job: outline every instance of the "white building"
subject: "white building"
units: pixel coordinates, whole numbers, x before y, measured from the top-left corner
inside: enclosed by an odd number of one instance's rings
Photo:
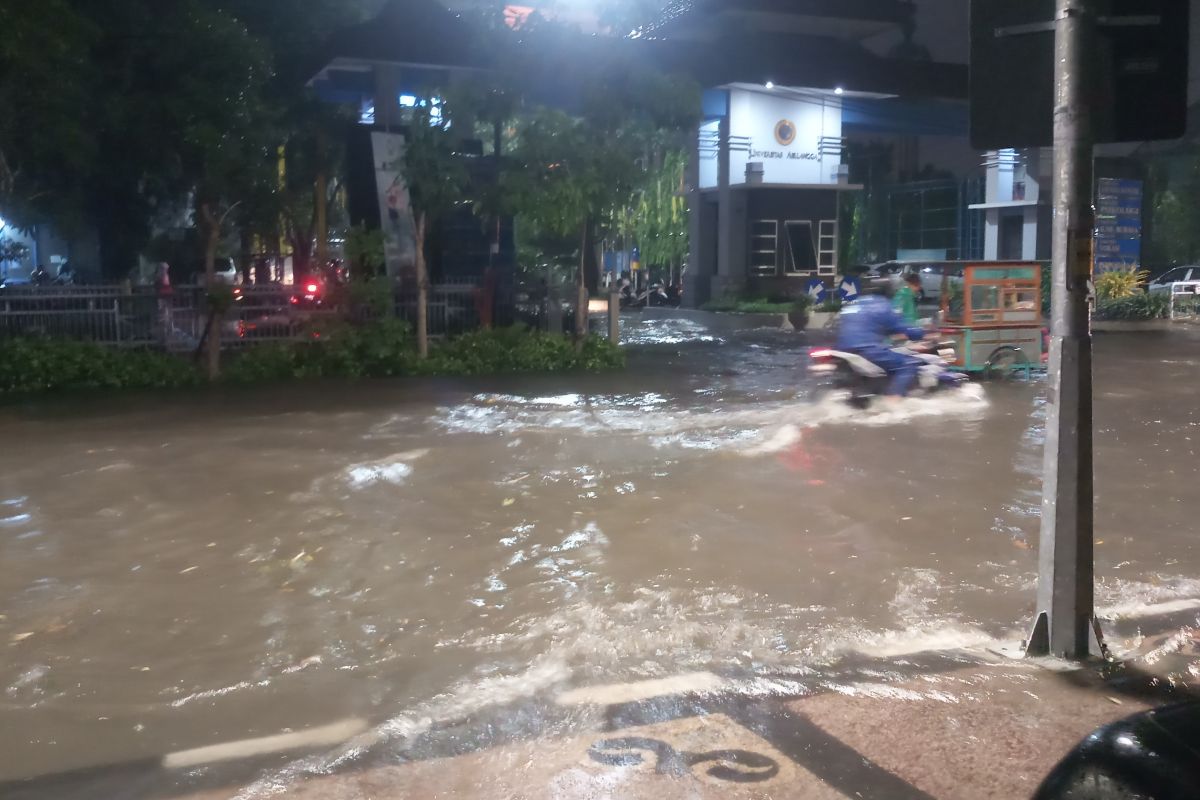
[[[1052,198],[1052,154],[1048,151],[1007,149],[988,152],[985,157],[986,181],[986,202],[971,205],[970,209],[985,211],[984,260],[1035,260],[1048,259],[1050,255]]]
[[[715,296],[742,286],[757,293],[797,293],[814,277],[833,279],[838,270],[838,193],[859,188],[848,184],[842,160],[842,91],[733,83],[705,94],[705,116],[696,141],[691,220],[692,253],[688,277],[700,294]]]

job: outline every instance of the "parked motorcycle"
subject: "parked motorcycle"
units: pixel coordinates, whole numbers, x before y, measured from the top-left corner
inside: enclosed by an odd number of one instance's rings
[[[825,380],[833,390],[844,393],[850,405],[859,409],[867,408],[873,399],[886,393],[891,377],[887,371],[860,355],[854,353],[823,348],[811,351],[809,370],[813,375]],[[896,352],[922,361],[911,395],[927,395],[958,388],[967,380],[965,375],[951,371],[949,366],[957,360],[954,343],[925,340],[894,348]]]

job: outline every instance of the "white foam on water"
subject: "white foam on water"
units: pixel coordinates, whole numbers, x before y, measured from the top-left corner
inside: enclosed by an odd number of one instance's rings
[[[400,485],[412,474],[412,466],[401,462],[392,463],[354,466],[347,468],[346,473],[347,482],[354,487],[359,488],[382,482]]]
[[[1183,576],[1168,577],[1164,576],[1153,582],[1129,580],[1104,577],[1097,581],[1096,592],[1096,613],[1099,618],[1112,620],[1144,617],[1190,610],[1200,605],[1200,579]]]
[[[554,701],[560,705],[595,705],[604,706],[635,702],[658,697],[688,694],[711,694],[725,688],[726,684],[720,677],[710,672],[697,672],[663,678],[626,683],[591,686],[569,690],[558,695]]]
[[[399,453],[379,460],[350,465],[343,471],[344,479],[352,488],[361,488],[379,483],[403,484],[413,472],[412,462],[423,458],[429,454],[428,448]]]
[[[448,431],[489,435],[569,431],[610,436],[648,436],[656,447],[675,445],[692,449],[737,449],[749,455],[772,454],[796,442],[796,428],[830,425],[896,426],[918,419],[938,417],[981,418],[989,406],[982,386],[970,383],[958,391],[921,398],[905,398],[895,403],[878,402],[865,410],[854,409],[840,397],[831,395],[816,403],[795,400],[751,403],[731,408],[677,407],[655,395],[623,396],[598,395],[585,398],[573,395],[556,398],[525,398],[509,395],[482,395],[465,404],[439,410],[434,423]]]

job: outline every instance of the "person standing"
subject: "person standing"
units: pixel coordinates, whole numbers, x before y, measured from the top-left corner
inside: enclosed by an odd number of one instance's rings
[[[173,327],[173,289],[170,279],[170,266],[165,262],[160,262],[156,270],[155,281],[155,288],[157,297],[158,313],[158,320],[161,338],[164,346],[168,345]]]
[[[919,322],[919,316],[917,304],[918,296],[921,289],[920,276],[915,273],[908,273],[903,276],[902,282],[893,299],[893,308],[901,315],[908,326],[916,326]]]

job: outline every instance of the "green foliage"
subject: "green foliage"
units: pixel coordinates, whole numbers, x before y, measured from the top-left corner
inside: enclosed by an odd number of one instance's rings
[[[594,371],[614,369],[624,366],[624,353],[606,339],[594,336],[584,340],[582,348],[577,348],[569,337],[527,331],[519,326],[505,329],[483,330],[462,335],[434,348],[428,360],[417,367],[422,374],[445,375],[468,375],[585,370]]]
[[[342,127],[334,110],[313,100],[304,82],[311,76],[312,58],[337,26],[354,24],[379,8],[381,0],[289,0],[286,13],[262,0],[31,0],[0,5],[0,214],[24,225],[51,221],[68,233],[94,227],[101,236],[101,258],[110,277],[122,276],[131,268],[150,236],[152,222],[170,218],[196,189],[212,207],[227,209],[239,201],[237,220],[247,232],[277,238],[280,218],[292,242],[307,243],[311,231],[312,175],[338,161]],[[286,184],[280,188],[276,149],[283,144],[289,156]]]
[[[423,106],[414,109],[405,139],[403,173],[420,231],[422,217],[427,228],[464,198],[468,178],[462,159],[455,154],[456,137],[449,130],[453,110],[448,105],[443,111],[442,124],[434,124],[429,107]]]
[[[34,338],[6,339],[0,350],[0,396],[67,390],[122,389],[169,389],[195,386],[201,382],[201,376],[191,363],[178,357],[150,350],[109,348],[90,343],[66,340]]]
[[[1165,293],[1142,293],[1118,298],[1101,300],[1097,303],[1094,314],[1094,319],[1113,321],[1139,321],[1161,319],[1168,317],[1170,313],[1170,296]]]
[[[806,294],[790,299],[771,297],[749,297],[738,295],[727,295],[708,302],[701,308],[708,311],[759,314],[776,314],[806,311],[812,308],[812,300]]]
[[[234,296],[232,287],[223,283],[218,283],[208,287],[205,294],[207,305],[210,311],[220,315],[224,315],[234,303]]]
[[[6,218],[22,224],[36,224],[46,214],[55,213],[62,228],[69,228],[80,221],[86,201],[77,179],[96,152],[82,109],[88,101],[93,69],[87,55],[98,33],[74,8],[74,0],[40,0],[0,3],[0,210]]]
[[[835,294],[831,294],[825,301],[814,308],[815,311],[825,313],[840,313],[843,304],[841,298]]]
[[[6,237],[0,239],[0,263],[15,261],[19,261],[26,257],[29,253],[29,247],[22,243]]]
[[[313,331],[313,338],[305,342],[253,347],[230,361],[223,377],[233,383],[277,382],[293,379],[338,378],[378,378],[411,375],[477,375],[510,373],[615,369],[624,365],[624,352],[607,341],[593,336],[578,350],[569,337],[544,334],[517,327],[464,334],[434,347],[427,361],[417,360],[411,327],[405,322],[386,318],[359,326],[339,324]]]
[[[1052,305],[1052,270],[1050,264],[1042,264],[1040,272],[1041,298],[1042,312],[1044,316],[1050,316]],[[951,286],[958,286],[961,296],[961,285],[956,283]]]
[[[251,348],[231,359],[224,373],[224,379],[233,383],[273,382],[295,379],[392,377],[409,373],[415,360],[411,327],[405,322],[386,317],[363,325],[335,323],[313,328],[307,341],[276,344]]]
[[[1142,292],[1142,286],[1149,277],[1149,271],[1137,271],[1131,270],[1113,270],[1105,272],[1095,278],[1094,284],[1097,300],[1102,301],[1129,298]]]
[[[689,251],[689,232],[686,200],[682,193],[687,156],[681,149],[673,149],[666,154],[661,169],[647,172],[640,196],[633,211],[633,230],[643,263],[649,268],[669,268],[683,263]]]
[[[394,286],[391,279],[383,276],[365,280],[352,280],[346,290],[349,316],[352,319],[377,319],[394,315]]]
[[[370,279],[382,273],[385,267],[385,243],[382,229],[368,229],[362,225],[354,225],[347,233],[344,249],[345,258],[350,268],[352,279]]]

